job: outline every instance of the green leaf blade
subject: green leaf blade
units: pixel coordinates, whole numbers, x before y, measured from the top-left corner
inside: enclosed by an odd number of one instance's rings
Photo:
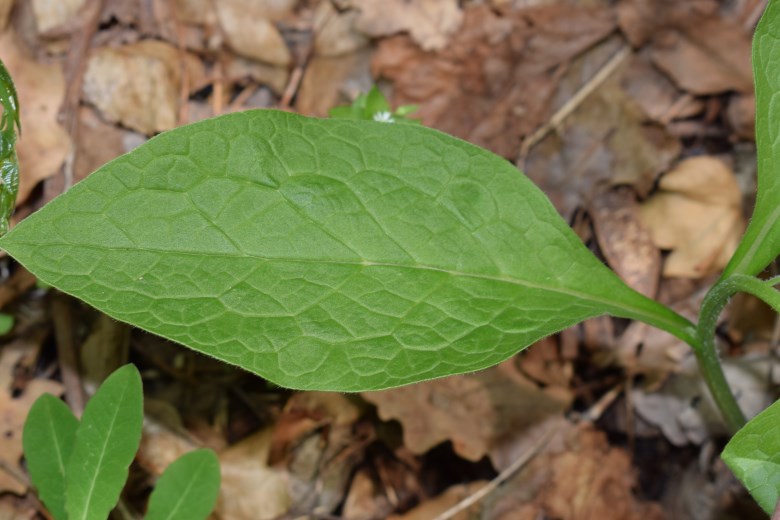
[[[632,291],[584,247],[539,189],[505,160],[477,147],[424,127],[359,121],[317,120],[271,110],[227,115],[166,133],[102,168],[13,230],[0,245],[41,279],[115,317],[251,371],[289,388],[354,391],[384,388],[489,367],[539,339],[585,319],[607,313],[644,320],[680,332],[691,324],[666,308]]]
[[[758,190],[752,218],[740,243],[731,260],[724,270],[723,278],[733,273],[740,274],[757,275],[780,254],[780,102],[780,77],[777,73],[777,64],[780,59],[780,2],[772,0],[768,5],[756,29],[753,41],[752,58],[754,74],[756,103],[756,139],[758,162]]]
[[[109,376],[86,406],[81,423],[76,433],[74,446],[66,468],[67,479],[66,492],[66,508],[69,520],[104,520],[115,506],[128,475],[128,468],[134,458],[140,442],[143,413],[143,395],[140,375],[134,365],[126,365]]]
[[[780,496],[780,401],[777,401],[753,419],[734,435],[725,448],[721,456],[722,458],[767,514],[772,514]]]
[[[37,490],[40,498],[55,520],[68,520],[65,508],[65,493],[66,463],[72,450],[74,438],[79,422],[64,402],[49,394],[43,394],[31,407],[24,425],[22,441],[30,479]]]
[[[201,520],[207,518],[215,506],[219,492],[220,482],[220,470],[218,458],[211,449],[200,449],[185,454],[169,465],[163,473],[150,497],[148,510],[144,520]]]

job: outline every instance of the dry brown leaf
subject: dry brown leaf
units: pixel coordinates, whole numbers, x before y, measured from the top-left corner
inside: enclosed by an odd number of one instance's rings
[[[78,182],[109,161],[130,150],[125,145],[125,141],[128,131],[121,128],[114,124],[108,124],[99,117],[91,107],[81,107],[79,113],[78,149],[73,169],[73,183]],[[61,175],[56,175],[45,180],[42,202],[48,201],[61,194],[65,189],[65,178]]]
[[[748,140],[755,140],[755,117],[756,113],[755,98],[753,94],[736,95],[731,96],[726,112],[726,117],[729,124],[738,138]]]
[[[650,231],[653,241],[659,248],[672,250],[664,265],[663,274],[668,277],[680,277],[699,278],[718,271],[725,266],[736,247],[744,227],[741,208],[741,193],[733,173],[724,163],[714,157],[700,156],[681,161],[676,167],[661,178],[658,191],[642,205],[641,216],[643,223]]]
[[[374,75],[386,77],[393,82],[395,104],[420,104],[419,116],[423,123],[487,148],[502,156],[515,158],[522,138],[530,134],[550,116],[550,101],[557,79],[555,71],[614,30],[616,21],[608,10],[558,5],[527,9],[505,16],[498,16],[486,5],[465,9],[463,24],[445,48],[437,52],[424,52],[407,36],[396,36],[381,41],[373,64]]]
[[[629,286],[648,297],[654,298],[657,291],[661,270],[661,253],[653,243],[649,232],[641,223],[638,204],[633,191],[625,186],[598,194],[592,202],[590,211],[600,248],[609,265]]]
[[[0,30],[4,30],[8,22],[9,17],[14,4],[14,0],[0,0]]]
[[[605,434],[587,426],[578,430],[576,437],[570,438],[567,450],[555,456],[548,463],[551,470],[550,480],[541,492],[539,499],[547,516],[561,519],[596,520],[660,519],[665,517],[658,505],[639,502],[633,495],[632,491],[636,483],[629,455],[623,450],[609,446]]]
[[[285,16],[290,12],[295,2],[290,0],[218,0],[216,4],[217,17],[222,30],[230,47],[237,53],[249,58],[275,65],[286,66],[291,63],[291,54],[280,33],[273,22]]]
[[[57,114],[64,95],[65,81],[59,65],[41,63],[28,56],[20,44],[13,30],[9,30],[0,35],[0,56],[14,79],[19,97],[21,112],[21,124],[23,133],[17,144],[17,149],[21,173],[17,204],[25,202],[33,188],[41,181],[55,174],[59,169],[70,150],[70,140],[66,132],[58,123]]]
[[[356,29],[371,37],[383,37],[407,31],[410,36],[422,49],[428,51],[444,49],[453,34],[460,28],[463,18],[463,13],[456,0],[351,0],[349,3],[360,12],[356,22]]]
[[[63,389],[60,383],[46,379],[34,379],[29,382],[19,396],[12,396],[13,370],[23,357],[29,356],[31,351],[37,352],[38,345],[22,341],[7,345],[0,351],[0,468],[5,467],[10,468],[20,474],[24,474],[21,464],[21,459],[23,454],[22,441],[22,431],[29,410],[37,398],[45,393],[49,393],[57,396],[61,395]],[[26,486],[0,469],[0,493],[8,491],[18,494],[23,494],[26,490]]]
[[[336,57],[322,57],[316,56],[311,59],[306,69],[296,100],[295,109],[302,114],[319,117],[327,116],[329,109],[335,106],[349,102],[360,94],[369,90],[373,84],[370,71],[371,51],[366,49],[357,53],[349,54]]]
[[[220,494],[215,511],[221,518],[233,520],[270,520],[285,514],[291,505],[291,501],[285,472],[269,467],[268,462],[272,438],[272,429],[267,429],[256,433],[224,451],[219,455],[222,478]]]
[[[231,56],[226,56],[224,64],[225,70],[225,74],[230,80],[237,79],[250,78],[259,84],[268,86],[275,93],[280,94],[283,92],[288,82],[289,72],[287,68],[263,63],[238,56]]]
[[[736,19],[722,16],[717,2],[710,0],[700,0],[685,2],[676,2],[668,0],[624,0],[618,6],[618,16],[621,27],[635,47],[649,42],[649,53],[655,65],[668,74],[679,87],[697,95],[713,94],[733,90],[745,93],[752,92],[751,45],[751,34]]]
[[[637,71],[630,66],[633,56],[620,67],[570,114],[556,130],[531,149],[524,163],[525,172],[551,199],[558,210],[567,217],[599,191],[611,186],[628,184],[641,196],[646,196],[659,173],[666,170],[679,153],[681,144],[660,125],[649,123],[644,113],[624,88],[625,80]],[[555,98],[555,106],[562,106],[619,51],[624,44],[617,36],[591,49],[573,63],[562,80]]]
[[[94,51],[90,57],[83,83],[84,98],[98,109],[104,118],[111,122],[118,122],[127,127],[149,135],[176,127],[179,106],[182,68],[180,51],[171,45],[157,40],[144,40],[136,43],[116,48],[103,47]],[[201,61],[187,53],[185,63],[191,84],[197,84],[203,72]]]
[[[314,35],[313,52],[315,56],[330,57],[338,56],[355,52],[367,46],[370,40],[364,35],[356,30],[356,21],[360,14],[356,10],[337,11],[331,2],[320,2],[314,12]]]
[[[384,454],[371,457],[370,465],[361,465],[353,478],[342,509],[342,517],[346,520],[360,520],[386,518],[394,511],[403,510],[411,503],[424,494],[419,478],[419,466],[414,464],[415,461],[403,460]]]
[[[476,373],[445,378],[394,389],[363,394],[364,399],[377,405],[380,418],[384,420],[397,419],[403,425],[405,446],[415,454],[422,454],[441,442],[451,441],[455,452],[465,459],[476,461],[510,437],[520,436],[546,418],[560,414],[568,405],[570,398],[562,389],[541,390],[516,371],[515,360],[511,359],[495,367]]]
[[[330,392],[302,392],[294,395],[285,406],[283,413],[274,427],[274,437],[268,462],[274,463],[285,458],[289,477],[290,495],[297,508],[309,511],[313,510],[331,512],[343,501],[347,486],[355,466],[362,460],[366,442],[354,427],[359,415],[358,407],[344,395]]]
[[[35,16],[36,25],[39,32],[43,33],[58,26],[63,25],[70,21],[78,12],[81,7],[85,4],[85,0],[31,0],[33,12]]]

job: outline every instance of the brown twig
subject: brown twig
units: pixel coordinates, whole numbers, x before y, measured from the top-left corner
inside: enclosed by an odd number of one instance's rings
[[[442,513],[436,516],[434,520],[449,520],[481,500],[497,489],[499,486],[512,477],[518,472],[533,458],[556,436],[557,432],[549,431],[542,435],[536,443],[519,457],[487,484],[459,502],[454,506]]]
[[[88,49],[99,22],[105,0],[89,0],[82,9],[82,26],[72,35],[72,44],[67,57],[65,69],[66,81],[66,90],[59,113],[59,118],[71,138],[71,149],[63,167],[63,191],[67,190],[74,182],[74,167],[77,155],[79,134],[79,109],[82,85],[87,59]]]
[[[545,124],[524,140],[521,146],[519,156],[519,162],[524,161],[533,146],[542,140],[551,132],[557,129],[569,115],[575,111],[589,95],[593,93],[602,83],[608,79],[631,54],[631,47],[624,44],[597,73],[591,78],[561,107],[555,113]]]
[[[82,383],[78,368],[78,357],[76,353],[75,334],[73,327],[74,321],[69,303],[63,295],[55,294],[52,300],[52,311],[58,357],[66,401],[76,416],[80,417],[84,409],[86,400]]]

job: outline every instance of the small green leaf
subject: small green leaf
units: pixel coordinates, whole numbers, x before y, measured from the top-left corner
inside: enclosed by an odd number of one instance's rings
[[[74,447],[66,467],[66,507],[69,520],[105,520],[116,504],[128,475],[128,467],[133,460],[139,445],[143,418],[143,398],[140,374],[133,365],[125,365],[108,377],[86,406],[81,423],[76,433]]]
[[[64,402],[49,394],[45,394],[38,398],[30,409],[24,427],[22,439],[24,452],[30,479],[38,491],[38,495],[55,520],[68,520],[65,508],[65,467],[73,446],[74,438],[79,422]]]
[[[167,467],[163,473],[150,497],[148,510],[145,520],[198,520],[207,518],[214,507],[218,496],[220,484],[220,469],[217,457],[212,450],[201,449],[183,455]]]
[[[780,400],[776,402],[750,421],[734,435],[723,451],[722,458],[763,509],[771,515],[775,508],[780,496]]]
[[[285,387],[355,391],[385,388],[488,367],[505,359],[539,339],[585,319],[607,313],[646,321],[690,340],[691,323],[665,307],[631,290],[581,243],[543,193],[510,163],[483,149],[423,126],[311,118],[275,111],[253,111],[222,116],[165,133],[108,164],[17,226],[0,245],[41,279],[115,317],[251,371]]]
[[[759,273],[780,254],[780,105],[777,101],[780,94],[780,2],[772,0],[768,5],[756,29],[753,41],[752,60],[754,72],[756,103],[756,139],[758,162],[758,188],[753,216],[737,249],[723,273],[724,278],[732,273],[754,275]]]
[[[0,313],[0,335],[4,335],[9,333],[13,328],[15,321],[14,316],[6,313]]]

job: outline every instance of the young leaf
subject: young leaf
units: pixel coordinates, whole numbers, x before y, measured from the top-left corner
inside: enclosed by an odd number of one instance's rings
[[[487,151],[426,127],[360,121],[320,120],[277,111],[253,111],[222,116],[165,133],[102,168],[17,226],[0,245],[41,279],[115,317],[251,371],[286,387],[354,391],[384,388],[489,367],[539,339],[585,319],[607,313],[643,320],[690,340],[690,323],[665,307],[634,292],[585,248],[541,191],[509,163]]]
[[[145,520],[196,520],[205,519],[215,506],[220,486],[220,471],[219,462],[213,451],[206,449],[200,449],[185,454],[169,465],[163,473],[150,497],[148,510]]]
[[[780,104],[776,102],[780,90],[780,76],[777,72],[780,58],[780,1],[771,0],[756,29],[753,40],[752,59],[754,72],[756,105],[756,140],[758,159],[758,188],[753,216],[737,249],[723,273],[724,278],[732,273],[756,275],[780,254]]]
[[[105,520],[117,502],[128,475],[128,467],[134,458],[140,442],[143,413],[142,385],[140,375],[134,365],[126,365],[109,376],[88,403],[84,411],[81,423],[76,432],[74,446],[66,467],[66,508],[69,520]]]
[[[724,461],[748,490],[762,508],[771,515],[775,508],[780,496],[780,401],[777,401],[753,419],[733,436],[725,448],[721,456]]]
[[[25,457],[30,478],[38,493],[39,497],[55,520],[68,520],[65,508],[65,490],[66,464],[71,452],[75,435],[79,422],[65,403],[50,394],[44,394],[39,397],[30,409],[24,425],[22,440]]]

